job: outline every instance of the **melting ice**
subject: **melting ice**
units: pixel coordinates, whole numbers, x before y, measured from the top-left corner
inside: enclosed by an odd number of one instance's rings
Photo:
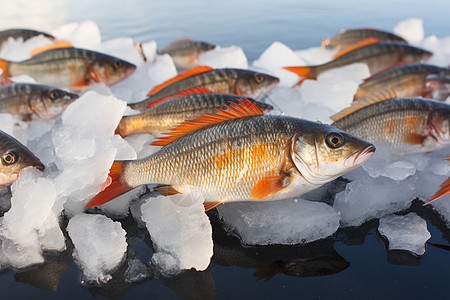
[[[144,62],[130,38],[121,38],[103,42],[97,25],[90,21],[79,24],[71,23],[56,29],[52,32],[57,38],[70,41],[77,47],[92,49],[125,59],[137,65],[137,70],[131,77],[110,88],[100,83],[92,86],[57,119],[33,121],[29,126],[7,115],[1,117],[0,128],[11,134],[29,147],[48,166],[43,173],[26,168],[12,187],[11,209],[0,219],[0,266],[19,268],[41,263],[44,251],[62,251],[66,246],[63,230],[67,230],[75,247],[74,256],[88,281],[105,282],[124,259],[127,246],[124,229],[110,218],[127,217],[130,208],[138,224],[145,227],[150,233],[156,252],[151,260],[163,273],[172,274],[184,269],[204,270],[209,264],[213,249],[210,223],[199,201],[188,207],[181,207],[163,197],[138,197],[147,191],[145,186],[128,193],[101,208],[89,211],[95,215],[84,215],[83,208],[87,200],[100,190],[113,159],[133,159],[146,156],[158,149],[148,145],[153,137],[143,134],[123,139],[113,134],[122,114],[134,113],[124,104],[141,100],[152,87],[176,75],[176,70],[170,55],[156,56],[157,45],[155,41],[144,43],[142,48],[148,60]],[[447,153],[445,149],[435,153],[415,155],[391,160],[378,151],[364,166],[345,176],[350,182],[345,189],[336,195],[332,205],[308,201],[308,196],[270,203],[235,203],[218,207],[219,214],[228,230],[239,235],[245,244],[292,244],[309,242],[332,235],[339,227],[357,226],[371,219],[382,218],[379,231],[388,230],[389,244],[402,249],[410,249],[406,240],[389,234],[404,230],[396,225],[385,226],[387,221],[401,217],[383,217],[409,207],[413,199],[428,200],[450,173],[445,157]],[[283,114],[330,123],[329,116],[349,105],[358,86],[369,73],[366,65],[356,64],[322,73],[317,80],[307,80],[300,86],[292,88],[298,79],[296,75],[280,68],[289,65],[319,64],[331,59],[333,52],[316,47],[308,49],[292,49],[275,40],[255,62],[249,62],[239,46],[219,47],[201,57],[199,63],[219,67],[250,68],[280,77],[280,83],[267,100],[276,107],[274,113]],[[435,52],[429,63],[445,66],[450,65],[450,37],[439,39],[435,36],[424,37],[422,20],[410,19],[400,23],[392,30],[415,44]],[[1,49],[0,57],[18,61],[28,58],[30,50],[51,43],[46,38],[38,37],[25,41],[10,41]],[[450,202],[445,198],[430,204],[450,224]],[[420,232],[407,231],[420,247],[424,230],[421,221],[407,219],[419,227]],[[129,266],[131,282],[149,275],[135,273],[141,267]],[[62,215],[70,219],[68,228],[60,228]],[[30,77],[21,76],[12,79],[21,82],[34,82]],[[8,205],[2,196],[1,206],[7,209]]]

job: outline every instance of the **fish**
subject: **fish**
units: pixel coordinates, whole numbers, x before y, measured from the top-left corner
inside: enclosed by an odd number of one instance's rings
[[[10,135],[0,130],[0,153],[1,157],[0,170],[0,186],[9,186],[18,179],[21,170],[27,167],[34,167],[42,171],[44,170],[44,166],[40,160],[25,146],[13,137]]]
[[[68,88],[81,91],[85,89],[92,83],[101,82],[110,86],[126,78],[135,71],[136,66],[121,59],[104,54],[89,50],[77,48],[58,48],[38,53],[25,61],[15,62],[0,59],[0,67],[3,71],[2,76],[9,77],[25,74],[30,76],[40,83],[61,88]]]
[[[167,47],[156,51],[158,55],[169,54],[172,58],[177,69],[187,69],[192,67],[196,65],[201,54],[214,49],[216,45],[200,41],[194,41],[191,39],[183,39],[173,42]]]
[[[212,113],[228,104],[239,100],[243,100],[244,97],[228,94],[213,93],[209,90],[205,88],[193,88],[183,92],[178,93],[176,97],[170,97],[165,101],[137,115],[123,116],[115,132],[123,137],[139,133],[146,133],[154,135],[164,132],[180,124],[186,120],[196,119],[206,113]],[[250,98],[246,98],[262,110],[266,112],[273,110],[273,106],[260,102]]]
[[[450,194],[450,178],[447,179],[447,180],[440,185],[440,187],[439,191],[434,194],[430,200],[423,204],[423,206],[424,206],[449,194]],[[449,153],[446,157],[446,159],[449,163],[450,161],[450,155]]]
[[[70,103],[79,97],[77,94],[72,93],[59,89],[45,85],[22,83],[14,83],[0,87],[0,113],[7,113],[18,116],[22,121],[29,121],[40,118],[47,119],[52,119],[60,115]]]
[[[171,79],[155,87],[149,92],[148,97],[140,102],[129,104],[132,109],[143,111],[154,105],[163,99],[170,96],[174,96],[178,93],[194,87],[202,87],[207,88],[214,93],[234,94],[240,96],[247,96],[259,101],[270,92],[279,82],[278,78],[270,75],[243,69],[234,69],[228,68],[220,69],[216,69],[206,66],[199,66],[178,75]]]
[[[377,94],[386,90],[393,90],[398,97],[421,97],[434,99],[440,101],[445,101],[450,94],[450,68],[437,66],[428,64],[422,64],[407,64],[395,67],[374,75],[366,79],[360,85],[354,96],[354,100]]]
[[[286,116],[264,115],[262,111],[250,101],[244,100],[237,104],[233,103],[223,110],[213,114],[207,114],[195,120],[185,122],[151,144],[163,147],[153,154],[139,160],[115,161],[112,166],[107,181],[103,184],[107,187],[88,202],[85,207],[94,207],[105,203],[138,186],[151,183],[164,185],[157,190],[164,195],[183,194],[197,195],[203,199],[206,211],[222,203],[237,201],[270,201],[295,197],[319,187],[356,168],[367,160],[375,152],[375,147],[369,143],[328,125]]]
[[[353,102],[351,106],[330,117],[334,121],[331,125],[343,130],[360,138],[373,143],[377,148],[382,147],[386,149],[395,156],[402,156],[410,154],[430,152],[445,148],[450,144],[450,105],[446,103],[418,97],[414,98],[390,98],[390,96],[375,98],[370,98]]]
[[[383,42],[361,47],[345,53],[329,62],[320,65],[310,66],[296,66],[282,67],[285,69],[295,73],[303,79],[297,84],[299,85],[306,79],[317,79],[318,75],[334,68],[346,66],[355,63],[364,63],[368,66],[370,74],[374,74],[378,72],[402,63],[409,63],[425,61],[431,57],[432,53],[426,50],[403,43],[389,42]]]
[[[323,39],[321,43],[322,48],[331,49],[344,49],[365,40],[369,38],[373,38],[381,42],[392,41],[396,42],[407,43],[407,41],[401,37],[395,34],[388,32],[376,29],[366,28],[360,29],[353,29],[341,30],[335,37]]]
[[[16,39],[21,38],[25,41],[33,37],[41,35],[55,41],[55,37],[50,34],[44,32],[28,29],[10,29],[6,30],[0,31],[0,49],[6,41],[10,38]]]

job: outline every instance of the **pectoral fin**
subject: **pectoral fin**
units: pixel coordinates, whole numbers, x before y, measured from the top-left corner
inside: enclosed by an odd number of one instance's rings
[[[287,186],[286,180],[288,176],[286,173],[282,175],[269,177],[261,179],[253,188],[251,194],[251,198],[257,200],[261,200],[271,196],[275,194]]]
[[[204,202],[203,204],[205,209],[205,213],[206,212],[212,209],[221,204],[222,204],[222,202],[216,201],[212,202]]]

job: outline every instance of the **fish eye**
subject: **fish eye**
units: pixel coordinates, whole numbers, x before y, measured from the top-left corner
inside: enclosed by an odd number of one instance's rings
[[[56,90],[52,90],[49,92],[49,96],[51,100],[55,100],[59,98],[60,96],[60,92]]]
[[[5,165],[10,165],[14,164],[17,160],[18,159],[18,155],[15,151],[11,151],[3,155],[2,159],[2,163]]]
[[[344,144],[345,140],[343,135],[339,133],[335,132],[332,132],[327,135],[325,139],[326,143],[330,148],[335,149],[340,147]]]
[[[113,65],[114,70],[116,70],[121,67],[122,63],[119,61],[115,61],[114,60]]]
[[[260,74],[256,74],[255,77],[256,84],[257,82],[258,84],[264,81],[265,80],[265,76]]]

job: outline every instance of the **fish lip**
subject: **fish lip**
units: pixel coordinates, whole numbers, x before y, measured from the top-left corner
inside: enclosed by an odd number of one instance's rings
[[[353,167],[352,166],[356,167],[360,165],[373,155],[376,149],[376,148],[372,143],[364,148],[361,149],[357,151],[348,157],[345,161],[345,165],[349,167]]]

